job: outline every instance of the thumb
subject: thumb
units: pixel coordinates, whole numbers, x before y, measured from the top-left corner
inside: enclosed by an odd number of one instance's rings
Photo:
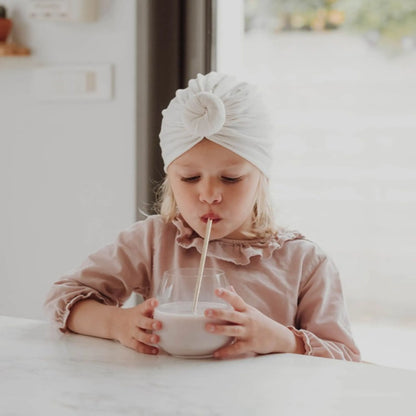
[[[232,292],[237,294],[236,290],[235,289],[232,285],[228,285],[230,286],[227,286],[227,289],[231,291],[232,291]]]

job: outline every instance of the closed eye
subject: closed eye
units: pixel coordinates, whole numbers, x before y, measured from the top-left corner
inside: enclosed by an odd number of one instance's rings
[[[238,182],[243,178],[239,177],[228,177],[222,176],[221,179],[223,182],[228,183],[234,183]]]
[[[196,182],[198,179],[199,181],[200,176],[193,176],[191,177],[183,177],[182,176],[181,181],[189,183]]]

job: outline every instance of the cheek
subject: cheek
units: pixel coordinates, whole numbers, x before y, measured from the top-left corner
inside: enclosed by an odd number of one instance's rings
[[[189,203],[189,202],[192,198],[192,196],[190,192],[182,186],[172,186],[172,190],[175,198],[175,200],[179,208],[185,208]]]
[[[254,186],[248,186],[237,189],[236,189],[230,199],[231,199],[237,204],[241,206],[248,207],[254,205],[255,200],[256,196],[256,187]]]

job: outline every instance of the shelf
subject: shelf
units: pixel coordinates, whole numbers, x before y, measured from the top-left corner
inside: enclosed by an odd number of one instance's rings
[[[15,43],[7,42],[0,42],[0,57],[11,57],[30,56],[31,52],[29,48],[23,46]]]

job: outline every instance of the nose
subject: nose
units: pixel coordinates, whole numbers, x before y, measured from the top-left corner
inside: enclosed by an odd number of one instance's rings
[[[211,204],[219,204],[222,200],[222,193],[221,186],[213,180],[207,180],[202,180],[200,183],[199,196],[199,200],[204,203]]]

